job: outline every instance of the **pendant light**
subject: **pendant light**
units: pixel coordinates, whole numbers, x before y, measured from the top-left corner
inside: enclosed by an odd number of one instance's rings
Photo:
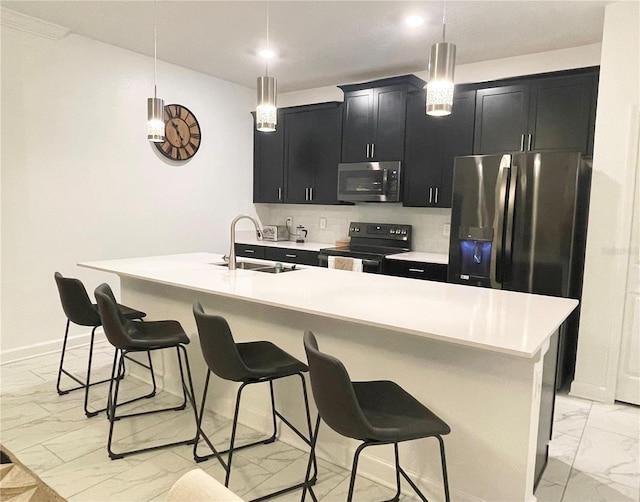
[[[442,42],[431,46],[428,68],[428,82],[426,86],[427,91],[426,104],[426,114],[433,116],[445,116],[451,114],[453,104],[454,76],[456,49],[455,44],[445,43],[445,36],[446,24],[445,17],[446,9],[443,1],[443,21]]]
[[[257,78],[257,96],[256,119],[256,130],[263,132],[273,132],[276,130],[277,118],[277,108],[276,101],[277,89],[276,78],[268,76],[268,58],[265,59],[265,76],[261,76]],[[269,52],[269,5],[267,2],[267,48],[266,52]]]
[[[147,100],[148,115],[147,126],[147,137],[149,141],[158,143],[165,141],[164,103],[163,99],[157,98],[156,86],[157,74],[157,24],[156,1],[154,0],[154,97]]]

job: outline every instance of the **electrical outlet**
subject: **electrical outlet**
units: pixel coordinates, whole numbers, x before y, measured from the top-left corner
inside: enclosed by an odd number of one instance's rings
[[[444,224],[443,227],[443,236],[448,237],[450,236],[450,224]]]
[[[325,217],[321,217],[319,221],[319,228],[322,229],[326,229],[326,219]]]
[[[286,220],[286,224],[288,227],[292,227],[293,225],[293,218],[291,217],[286,217],[285,222]]]

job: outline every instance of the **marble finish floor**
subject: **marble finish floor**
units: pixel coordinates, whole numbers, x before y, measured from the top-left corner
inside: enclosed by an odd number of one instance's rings
[[[108,429],[104,414],[87,420],[82,410],[82,392],[78,391],[59,397],[54,389],[59,355],[53,354],[0,365],[0,442],[44,481],[70,502],[121,501],[163,501],[171,485],[183,474],[195,467],[190,445],[136,455],[115,461],[108,459],[105,446]],[[621,404],[607,405],[560,395],[557,399],[549,463],[536,493],[539,502],[640,502],[640,408]],[[278,441],[270,445],[236,452],[230,488],[244,499],[255,498],[303,477],[307,459],[306,453]],[[122,421],[117,424],[115,440],[120,447],[173,437],[181,430],[188,437],[193,432],[193,415],[183,410]],[[322,502],[346,500],[349,471],[327,462],[319,461],[319,481],[314,491]],[[393,495],[393,490],[360,477],[357,481],[355,501],[369,501],[387,499]],[[215,444],[225,444],[230,432],[229,420],[211,413],[205,417],[205,427]],[[108,376],[112,354],[109,345],[98,345],[95,354],[96,378]],[[69,350],[69,362],[80,374],[85,364],[86,347]],[[160,393],[156,398],[131,405],[139,411],[160,401],[170,404],[178,400],[172,395]],[[223,480],[224,471],[215,460],[210,460],[196,465],[219,480]],[[124,392],[133,397],[143,383],[131,378],[124,380]],[[256,431],[240,426],[238,441],[260,437]],[[94,387],[95,406],[103,405],[106,385]],[[300,500],[300,491],[274,499],[285,502]],[[455,494],[455,478],[450,482]],[[414,500],[405,495],[403,501]]]

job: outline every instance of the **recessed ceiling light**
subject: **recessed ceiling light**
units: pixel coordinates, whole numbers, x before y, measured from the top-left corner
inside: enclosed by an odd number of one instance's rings
[[[258,54],[264,59],[272,59],[274,56],[275,58],[275,53],[273,50],[267,49],[262,49],[264,50],[260,50]]]
[[[412,16],[408,16],[405,20],[406,24],[412,27],[416,27],[421,25],[424,21],[424,20],[421,16],[417,15],[410,15]]]

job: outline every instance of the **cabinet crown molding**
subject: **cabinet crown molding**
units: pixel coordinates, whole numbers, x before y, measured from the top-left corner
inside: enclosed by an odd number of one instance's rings
[[[69,28],[39,19],[1,7],[0,8],[0,25],[11,28],[44,38],[52,40],[58,40],[67,36],[71,31]]]

